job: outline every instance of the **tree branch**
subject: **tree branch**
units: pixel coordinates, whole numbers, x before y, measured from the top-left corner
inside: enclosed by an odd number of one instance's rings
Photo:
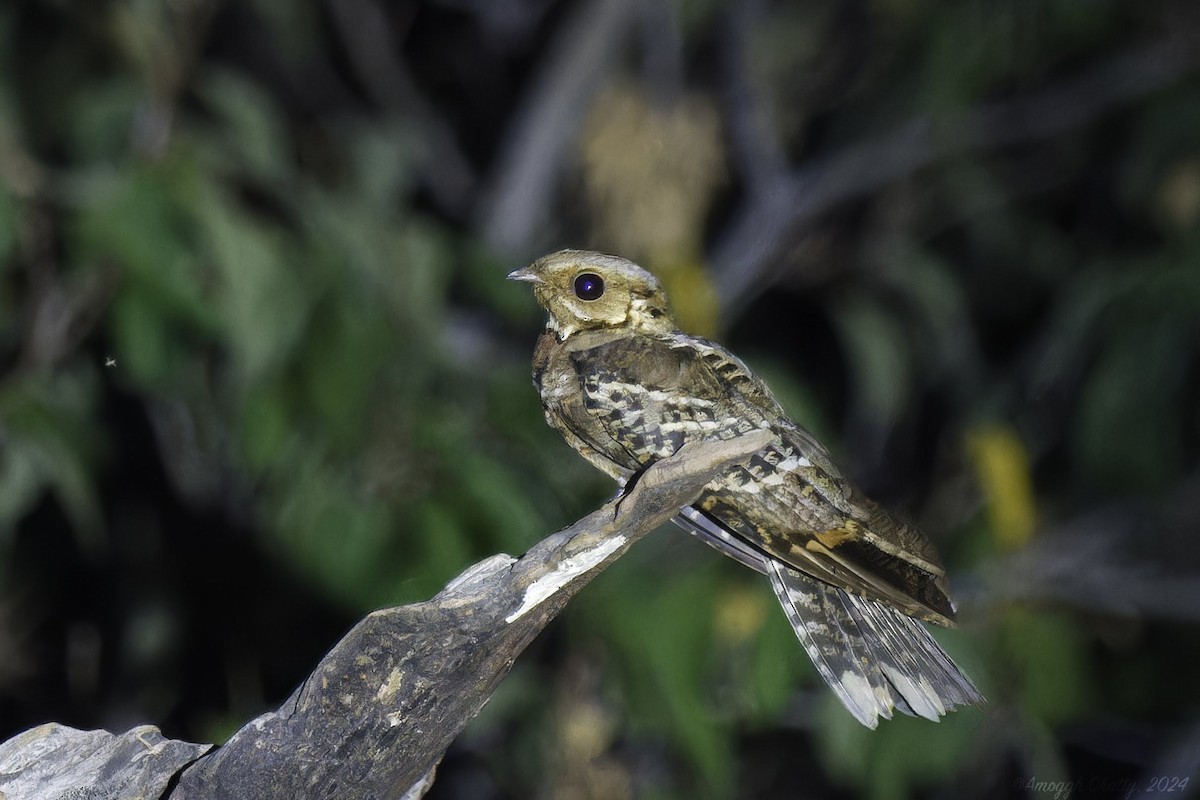
[[[629,0],[588,0],[559,29],[515,119],[506,134],[489,189],[480,209],[478,226],[481,238],[492,248],[503,253],[519,252],[528,247],[550,206],[562,168],[591,100],[607,76],[638,8]]]
[[[472,566],[430,601],[373,612],[352,629],[280,708],[246,724],[223,746],[202,756],[208,745],[185,745],[182,754],[198,760],[180,771],[179,761],[155,763],[157,784],[166,789],[178,771],[178,782],[165,796],[180,799],[331,797],[348,798],[415,798],[423,795],[445,750],[482,707],[523,650],[581,588],[637,541],[695,499],[704,485],[733,464],[742,463],[771,440],[770,432],[756,431],[733,440],[687,445],[672,457],[652,465],[629,490],[570,527],[544,539],[519,559],[499,554]],[[23,742],[33,731],[0,746],[0,791],[12,796],[60,796],[30,791],[53,775],[59,793],[74,787],[108,787],[94,762],[78,757],[79,747],[52,759],[31,756]],[[81,736],[115,738],[106,733],[74,731]],[[68,736],[72,730],[49,725],[57,735]]]
[[[375,0],[334,0],[326,4],[339,34],[344,41],[348,62],[374,102],[384,109],[403,113],[420,132],[424,158],[421,165],[431,191],[443,208],[456,215],[465,214],[477,182],[474,172],[457,142],[454,130],[421,93],[399,54],[400,47],[393,39],[385,11]]]
[[[1030,95],[1006,101],[985,104],[943,121],[921,116],[884,135],[851,145],[789,173],[777,172],[770,181],[759,175],[753,186],[755,192],[713,250],[712,260],[719,294],[727,308],[744,303],[768,284],[763,278],[782,250],[799,238],[803,227],[843,202],[864,196],[948,157],[1052,138],[1084,125],[1115,108],[1167,86],[1200,66],[1197,32],[1185,27],[1160,41],[1109,60],[1080,75]]]

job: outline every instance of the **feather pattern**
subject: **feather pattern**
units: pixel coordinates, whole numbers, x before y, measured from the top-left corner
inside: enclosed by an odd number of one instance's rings
[[[893,710],[934,720],[957,706],[981,704],[985,699],[920,623],[893,608],[850,593],[810,577],[752,549],[689,506],[673,520],[680,527],[748,567],[766,573],[789,622],[820,675],[847,709],[864,725],[875,729],[879,716],[890,720]]]
[[[716,343],[678,331],[656,278],[633,263],[617,257],[579,251],[561,251],[509,276],[529,283],[551,318],[535,349],[533,372],[548,423],[583,457],[621,483],[691,441],[732,438],[753,430],[769,430],[775,438],[744,465],[732,468],[706,486],[698,500],[674,517],[677,524],[746,566],[767,575],[792,626],[819,673],[858,720],[871,728],[895,710],[934,719],[955,706],[982,702],[981,695],[917,620],[951,626],[954,616],[945,573],[930,541],[918,530],[883,511],[845,477],[816,437],[788,418],[767,386],[731,353]]]

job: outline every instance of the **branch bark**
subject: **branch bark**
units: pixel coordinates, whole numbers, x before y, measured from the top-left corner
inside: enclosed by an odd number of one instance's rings
[[[186,799],[329,797],[348,798],[418,798],[428,789],[444,751],[483,706],[523,650],[581,588],[640,539],[697,497],[704,485],[733,464],[742,463],[769,442],[771,433],[756,431],[736,439],[684,446],[676,455],[653,465],[625,492],[575,524],[544,539],[518,560],[501,553],[470,567],[430,601],[372,612],[349,632],[280,708],[250,721],[221,748],[168,741],[145,742],[147,726],[117,737],[105,732],[81,732],[59,726],[42,726],[0,745],[0,797],[62,797],[84,789],[121,790],[107,796],[125,796],[131,782],[107,783],[114,759],[87,758],[88,752],[125,742],[130,763],[121,767],[138,775],[142,795]],[[144,759],[144,751],[171,744],[175,759]],[[75,743],[47,756],[46,737]],[[45,791],[52,778],[54,791]]]

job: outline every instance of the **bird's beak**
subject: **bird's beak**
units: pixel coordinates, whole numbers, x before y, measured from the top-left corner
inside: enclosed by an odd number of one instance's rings
[[[530,267],[525,267],[513,271],[507,275],[507,279],[524,282],[537,283],[542,281],[541,277],[534,272]]]

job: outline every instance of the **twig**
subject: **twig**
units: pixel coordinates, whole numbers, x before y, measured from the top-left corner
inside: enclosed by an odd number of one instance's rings
[[[1137,618],[1193,622],[1200,619],[1200,564],[1194,554],[1193,543],[1200,474],[1193,474],[1157,508],[1115,501],[1040,533],[1020,550],[987,563],[975,585],[960,585],[958,595],[963,608],[979,614],[1020,602],[1071,607],[1088,613]],[[1154,531],[1153,545],[1146,544],[1145,531]]]
[[[427,150],[422,166],[431,191],[443,208],[458,215],[465,214],[476,185],[476,177],[467,159],[456,143],[456,135],[451,127],[422,96],[405,65],[398,56],[399,48],[389,33],[390,27],[382,8],[372,0],[334,0],[326,5],[346,45],[346,54],[357,76],[375,103],[384,109],[404,111],[420,131],[422,144]]]
[[[721,39],[723,89],[722,93],[731,157],[744,177],[750,194],[756,195],[770,184],[772,177],[786,174],[786,159],[769,106],[751,77],[750,55],[752,30],[762,17],[762,3],[758,0],[734,3],[725,13],[728,20],[728,32]]]
[[[867,194],[951,156],[1051,138],[1084,125],[1115,108],[1159,90],[1200,66],[1200,52],[1194,31],[1186,30],[1165,39],[1115,58],[1075,78],[1016,100],[984,104],[955,118],[936,121],[921,116],[884,136],[859,143],[758,185],[757,190],[713,250],[712,260],[719,294],[727,309],[746,302],[751,294],[764,289],[764,277],[782,249],[799,238],[804,226],[843,202]]]
[[[507,135],[480,212],[478,228],[486,244],[504,253],[523,254],[547,213],[561,171],[591,99],[602,84],[638,9],[633,0],[589,0],[561,27],[537,76],[530,83],[527,97]]]

